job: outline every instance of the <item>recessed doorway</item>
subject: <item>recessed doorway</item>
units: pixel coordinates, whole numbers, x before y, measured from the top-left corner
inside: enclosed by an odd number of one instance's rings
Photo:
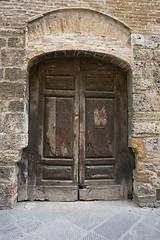
[[[29,145],[27,152],[29,164],[28,193],[28,199],[33,200],[65,201],[88,200],[110,200],[127,199],[132,192],[132,181],[133,159],[132,153],[127,144],[128,135],[127,132],[127,81],[124,72],[118,67],[110,63],[98,59],[87,57],[63,57],[46,59],[34,65],[30,72],[30,110]]]

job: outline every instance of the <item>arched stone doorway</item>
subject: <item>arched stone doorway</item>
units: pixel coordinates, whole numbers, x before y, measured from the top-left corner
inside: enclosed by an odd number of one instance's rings
[[[134,157],[127,146],[128,138],[127,105],[127,73],[131,70],[131,59],[130,29],[124,24],[104,14],[89,9],[62,9],[57,11],[53,11],[33,19],[28,24],[28,64],[31,68],[30,75],[30,104],[29,135],[29,145],[20,164],[19,200],[34,199],[59,201],[106,199],[125,199],[132,195],[132,173],[134,162]],[[69,114],[64,111],[68,108]]]
[[[66,201],[87,200],[114,200],[131,198],[132,193],[132,175],[134,164],[134,157],[132,152],[128,147],[127,99],[127,80],[125,72],[118,66],[111,64],[112,58],[106,56],[96,57],[96,53],[75,51],[67,51],[45,55],[37,58],[30,71],[30,101],[29,134],[29,146],[25,152],[25,157],[29,160],[28,171],[27,199],[34,200]]]

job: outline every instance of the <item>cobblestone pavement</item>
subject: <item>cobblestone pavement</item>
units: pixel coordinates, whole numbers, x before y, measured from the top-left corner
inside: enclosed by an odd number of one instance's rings
[[[91,202],[76,202],[62,203],[40,202],[28,202],[18,203],[13,210],[0,210],[0,240],[12,240],[16,239],[31,240],[118,240],[160,240],[160,208],[155,209],[145,208],[143,209],[136,206],[133,202],[125,201],[95,201]]]

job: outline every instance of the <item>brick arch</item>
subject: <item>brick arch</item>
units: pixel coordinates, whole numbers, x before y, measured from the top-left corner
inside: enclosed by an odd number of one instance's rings
[[[28,23],[27,39],[28,55],[28,62],[40,55],[51,52],[72,50],[73,51],[85,51],[96,52],[100,54],[107,54],[115,59],[122,59],[122,62],[126,62],[127,65],[131,66],[131,57],[130,30],[128,26],[121,22],[109,16],[99,12],[90,9],[70,8],[66,8],[45,13],[29,20]]]
[[[29,61],[28,67],[30,68],[34,65],[44,61],[45,59],[49,59],[67,57],[72,57],[70,58],[79,57],[93,57],[93,58],[102,60],[108,63],[110,63],[121,68],[124,72],[128,72],[126,71],[131,70],[131,66],[125,61],[122,59],[118,58],[113,55],[100,53],[98,52],[87,51],[75,50],[67,50],[63,51],[57,51],[45,53],[37,52]]]

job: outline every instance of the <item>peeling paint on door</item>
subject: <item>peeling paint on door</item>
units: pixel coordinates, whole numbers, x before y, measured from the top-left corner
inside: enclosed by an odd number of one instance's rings
[[[103,126],[107,124],[107,118],[106,109],[104,105],[100,110],[97,108],[94,110],[94,123],[97,127],[98,126],[102,125]]]

